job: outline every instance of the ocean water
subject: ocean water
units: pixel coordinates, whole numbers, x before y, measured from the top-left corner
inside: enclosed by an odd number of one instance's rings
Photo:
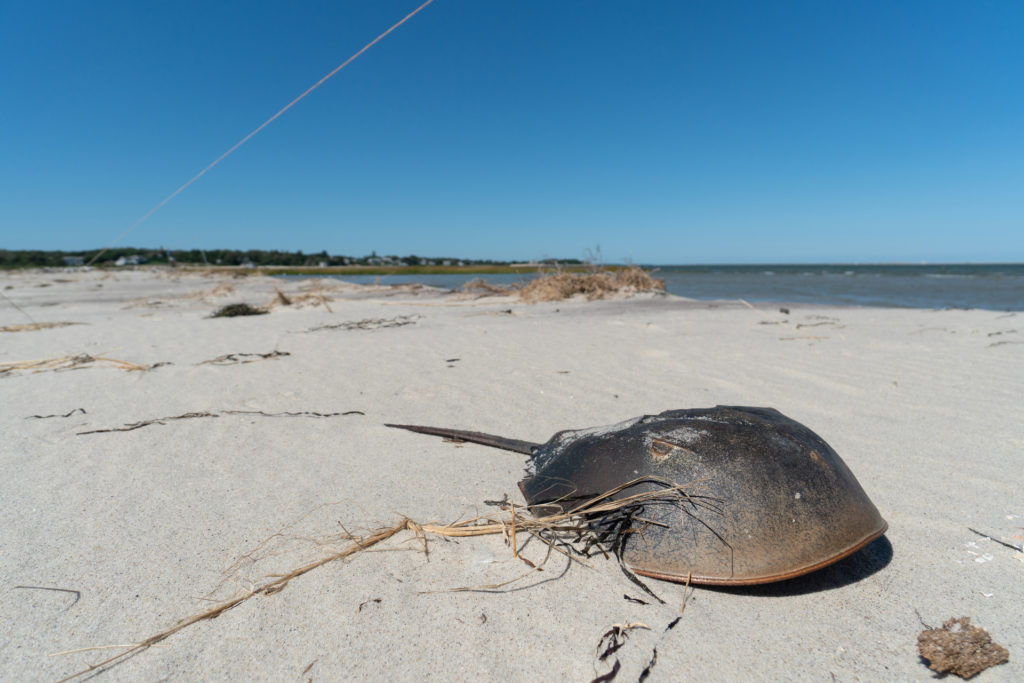
[[[1024,264],[946,265],[763,265],[667,266],[653,267],[656,276],[664,279],[668,293],[700,300],[731,299],[767,302],[938,309],[945,308],[971,308],[1024,311]],[[419,275],[413,276],[391,275],[387,276],[342,276],[342,280],[360,283],[402,284],[416,282],[455,290],[478,276],[498,285],[520,282],[531,277],[518,275]]]

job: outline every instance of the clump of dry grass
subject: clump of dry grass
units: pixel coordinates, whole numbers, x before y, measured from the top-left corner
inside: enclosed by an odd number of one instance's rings
[[[631,294],[641,292],[665,292],[665,282],[636,266],[630,266],[626,268],[616,270],[584,273],[557,272],[539,276],[525,285],[519,292],[520,298],[529,303],[565,300],[581,294],[589,300],[601,299],[620,294]]]
[[[349,543],[340,550],[284,573],[272,576],[264,583],[241,594],[182,620],[173,626],[130,646],[122,652],[63,679],[60,683],[109,667],[134,654],[154,646],[189,626],[218,617],[228,610],[256,596],[274,594],[284,590],[292,580],[330,563],[346,559],[408,530],[421,541],[425,554],[429,537],[469,537],[500,534],[515,556],[531,567],[530,575],[540,567],[518,554],[517,535],[533,536],[548,546],[549,552],[557,551],[574,561],[599,553],[617,558],[622,571],[649,594],[657,598],[622,562],[623,541],[632,534],[641,534],[649,523],[640,518],[645,506],[663,504],[686,506],[695,504],[683,486],[657,477],[645,477],[627,483],[568,508],[567,512],[534,516],[529,506],[518,507],[510,502],[502,503],[500,515],[486,515],[448,524],[422,524],[405,517],[393,525],[361,536],[345,533],[341,538]],[[619,498],[615,496],[641,484],[654,484],[656,488]],[[521,577],[500,584],[451,590],[493,589],[518,581]],[[534,512],[550,509],[551,503],[533,508]],[[66,654],[93,649],[86,648],[56,654]]]
[[[140,364],[122,360],[100,356],[92,356],[88,354],[79,354],[46,359],[22,361],[13,361],[0,363],[0,376],[19,370],[27,370],[35,373],[47,371],[58,371],[79,369],[96,364],[106,365],[129,371],[147,371],[165,363],[150,364]]]
[[[17,324],[0,327],[0,332],[11,332],[34,331],[42,329],[49,329],[81,324],[76,322],[33,322],[31,323]]]

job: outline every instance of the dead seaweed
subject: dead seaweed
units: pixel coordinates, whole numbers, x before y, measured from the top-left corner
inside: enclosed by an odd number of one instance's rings
[[[243,364],[282,357],[292,355],[288,352],[284,352],[276,350],[268,353],[235,353],[227,354],[208,360],[198,363],[198,365],[208,364],[215,365],[226,365]]]
[[[616,659],[611,670],[605,674],[596,677],[589,683],[605,683],[615,679],[621,667],[620,660]]]
[[[320,325],[302,331],[306,333],[329,330],[372,330],[398,327],[415,324],[422,316],[413,313],[412,315],[403,315],[388,319],[379,318],[373,319],[364,319],[357,321],[348,321],[340,323]]]
[[[529,303],[565,300],[581,294],[588,300],[604,299],[616,295],[644,292],[665,292],[665,282],[636,266],[632,266],[618,270],[583,273],[557,272],[538,276],[519,290],[519,297]]]
[[[382,598],[372,598],[374,599],[367,600],[359,604],[358,608],[357,608],[356,612],[359,613],[369,604],[378,604],[382,602]]]
[[[655,647],[652,652],[652,656],[647,665],[642,671],[638,679],[638,683],[642,683],[650,676],[651,672],[657,661],[657,648]]]
[[[157,418],[127,424],[119,428],[112,428],[86,431],[77,433],[77,435],[84,435],[101,433],[120,432],[126,432],[131,431],[155,424],[165,425],[168,421],[201,418],[216,418],[220,416],[216,414],[208,412],[189,412],[181,415]]]
[[[650,630],[648,626],[639,622],[634,623],[620,624],[613,624],[608,631],[604,633],[599,641],[598,648],[598,660],[603,661],[620,649],[625,643],[631,630],[640,628]]]
[[[0,328],[0,332],[13,332],[34,331],[44,329],[48,329],[85,324],[77,322],[34,322],[28,323],[9,325]]]
[[[264,417],[306,417],[323,418],[352,415],[366,415],[361,411],[356,410],[343,412],[324,413],[309,411],[267,413],[263,411],[249,410],[225,410],[220,413],[204,412],[191,412],[180,415],[150,419],[126,424],[122,427],[92,430],[77,433],[77,435],[86,435],[102,433],[126,432],[157,424],[164,425],[170,421],[201,418],[217,418],[222,415],[256,415]]]
[[[215,618],[236,606],[257,595],[271,595],[284,589],[291,580],[329,563],[346,558],[358,552],[369,548],[393,536],[407,528],[407,519],[394,526],[377,532],[365,538],[360,539],[341,551],[292,571],[244,594],[180,621],[173,626],[131,646],[125,651],[62,679],[57,683],[62,683],[110,666],[133,654],[140,652],[157,644],[178,632],[197,623]]]
[[[54,358],[24,361],[14,361],[0,363],[0,376],[19,370],[27,370],[33,372],[76,370],[95,364],[102,364],[129,371],[147,371],[171,363],[139,364],[117,359],[86,354],[71,355]]]
[[[223,306],[208,317],[212,318],[233,317],[259,315],[267,314],[269,312],[266,308],[253,306],[247,303],[236,303]]]
[[[257,415],[265,417],[311,417],[322,418],[353,415],[365,415],[363,411],[354,410],[342,412],[322,413],[320,412],[308,411],[267,413],[263,411],[237,410],[224,410],[222,414],[239,415]]]
[[[67,418],[78,413],[86,414],[86,410],[83,408],[76,408],[64,414],[36,415],[28,416],[24,419],[39,419],[62,418]]]
[[[648,626],[639,622],[621,624],[613,624],[608,631],[604,633],[599,641],[597,648],[598,659],[601,663],[624,646],[630,632],[635,629],[642,629],[651,630]],[[605,674],[592,680],[594,681],[610,681],[616,677],[621,667],[620,661],[616,658],[611,670]],[[641,681],[647,676],[641,675]]]
[[[156,645],[189,626],[215,618],[248,600],[261,595],[271,595],[282,591],[292,580],[330,563],[346,559],[362,551],[366,551],[404,531],[408,531],[421,541],[426,552],[428,536],[454,538],[501,534],[516,553],[515,537],[517,531],[542,540],[550,549],[557,549],[578,562],[579,549],[574,551],[583,537],[594,534],[594,529],[614,527],[600,522],[610,516],[619,519],[624,511],[659,502],[679,503],[689,498],[683,486],[655,478],[647,477],[629,482],[583,502],[569,512],[533,517],[528,506],[517,507],[510,503],[504,510],[505,516],[482,516],[447,524],[421,524],[405,517],[393,525],[361,537],[345,532],[340,538],[351,541],[344,548],[282,574],[274,576],[261,585],[248,589],[242,594],[181,620],[174,625],[126,648],[121,652],[62,679],[61,683],[114,666],[126,658]],[[645,624],[633,623],[612,626],[609,642],[602,637],[607,657],[620,647],[628,632],[637,628],[648,628]],[[666,487],[614,499],[616,495],[639,484],[653,481]],[[612,670],[597,680],[611,680],[618,673],[620,666],[617,658]],[[598,537],[584,547],[607,543]],[[628,529],[626,533],[642,533],[642,530]]]

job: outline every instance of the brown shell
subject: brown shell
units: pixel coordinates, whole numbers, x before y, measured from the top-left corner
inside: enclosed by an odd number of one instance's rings
[[[682,484],[692,482],[693,505],[653,505],[643,511],[643,518],[654,522],[626,539],[621,557],[638,574],[672,581],[719,585],[746,585],[774,582],[808,573],[850,555],[884,533],[888,526],[840,456],[812,430],[770,408],[720,406],[708,409],[676,410],[638,418],[612,427],[560,432],[533,452],[533,474],[519,483],[527,502],[565,510],[573,504],[564,501],[606,492],[641,477],[658,477]],[[618,495],[629,495],[656,485],[641,484]]]

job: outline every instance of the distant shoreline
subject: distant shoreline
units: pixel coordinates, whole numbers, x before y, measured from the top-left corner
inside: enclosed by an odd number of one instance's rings
[[[311,276],[356,275],[386,276],[391,275],[446,275],[535,274],[541,272],[559,271],[564,272],[615,271],[624,269],[629,266],[619,265],[543,264],[419,266],[371,266],[357,265],[335,266],[246,266],[151,263],[136,265],[118,266],[105,263],[89,267],[104,270],[152,269],[187,272],[277,276],[282,275],[307,275]],[[1,269],[10,271],[38,269],[43,270],[74,270],[85,266],[18,266]]]
[[[202,270],[237,272],[241,270],[268,275],[437,275],[533,274],[546,271],[583,272],[594,270],[611,271],[622,270],[628,266],[614,265],[588,266],[584,265],[519,264],[513,265],[428,266],[338,266],[316,267],[264,267],[243,269],[239,267],[209,267]]]

